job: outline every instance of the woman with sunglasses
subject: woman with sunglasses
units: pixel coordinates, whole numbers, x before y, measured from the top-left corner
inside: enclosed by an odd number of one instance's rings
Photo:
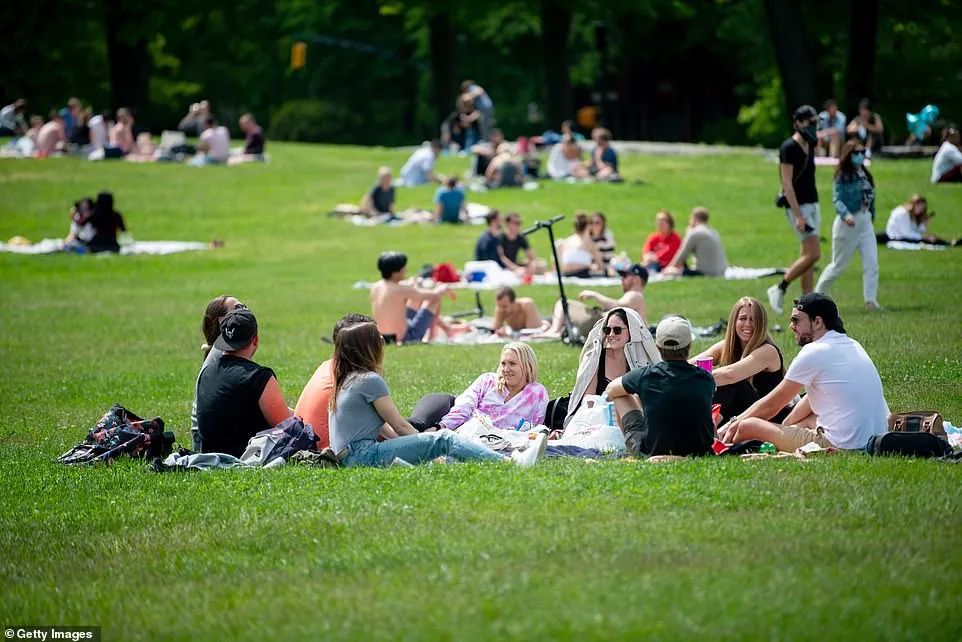
[[[458,460],[505,461],[506,457],[486,447],[468,440],[449,430],[420,433],[399,413],[382,376],[384,343],[375,323],[365,322],[342,329],[335,338],[334,357],[334,386],[331,397],[331,415],[330,430],[331,446],[344,466],[390,466],[397,458],[412,465],[427,462],[441,456],[448,456]],[[516,451],[512,458],[519,465],[532,465],[544,450],[545,438],[540,435],[525,451]],[[379,435],[387,437],[384,441],[376,441]],[[381,430],[386,424],[393,432]]]
[[[724,339],[690,360],[693,365],[700,359],[712,357],[714,365],[712,373],[716,386],[713,402],[721,405],[721,417],[722,423],[744,411],[760,398],[765,396],[781,382],[784,376],[784,367],[782,355],[769,334],[767,313],[761,302],[751,297],[741,297],[731,310]],[[780,420],[789,410],[785,409],[777,416]]]
[[[875,212],[875,188],[873,176],[864,165],[866,147],[860,139],[853,139],[843,145],[833,183],[833,203],[837,214],[832,227],[832,260],[820,277],[815,287],[816,292],[829,294],[833,283],[842,273],[857,251],[861,256],[863,279],[863,295],[866,308],[870,310],[881,310],[877,300],[879,273],[877,246],[873,223]]]
[[[220,333],[220,321],[230,312],[237,307],[246,308],[237,298],[229,295],[221,295],[210,301],[203,316],[201,329],[206,342],[201,346],[204,359],[201,368],[195,381],[195,392],[191,410],[191,425],[192,445],[194,452],[202,452],[202,441],[198,427],[197,408],[197,382],[204,370],[212,364],[218,363],[223,355],[223,351],[213,346]]]
[[[564,420],[565,426],[578,409],[586,394],[601,395],[611,381],[625,374],[630,370],[662,360],[649,331],[640,315],[630,308],[616,307],[607,312],[590,331],[581,353],[575,383],[567,402],[567,409]],[[562,398],[551,403],[564,402]]]

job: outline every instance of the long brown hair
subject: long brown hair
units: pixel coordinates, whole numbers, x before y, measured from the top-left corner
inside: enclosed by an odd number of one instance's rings
[[[745,296],[739,299],[733,307],[730,313],[719,365],[721,366],[730,365],[749,355],[755,350],[768,343],[774,343],[768,332],[768,324],[767,313],[761,302],[754,298]],[[740,311],[747,305],[750,309],[754,325],[753,335],[743,347],[741,340],[736,334],[736,324]]]
[[[363,322],[341,329],[335,337],[333,360],[334,385],[330,400],[330,410],[336,413],[338,396],[350,377],[358,373],[373,372],[380,374],[383,357],[384,341],[374,322]]]
[[[857,169],[851,160],[851,156],[855,151],[855,146],[861,144],[866,147],[862,141],[854,139],[846,142],[842,147],[840,152],[838,165],[835,171],[835,179],[843,177],[849,178],[855,175]],[[862,170],[864,171],[870,182],[874,187],[874,179],[866,166],[862,165]]]
[[[213,344],[217,339],[220,334],[220,321],[229,311],[227,307],[227,300],[235,297],[225,294],[217,297],[210,301],[206,309],[203,317],[201,329],[205,339],[205,343],[202,347],[203,356],[205,360]]]

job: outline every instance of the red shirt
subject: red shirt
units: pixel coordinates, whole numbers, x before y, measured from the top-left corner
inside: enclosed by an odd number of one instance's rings
[[[333,388],[333,360],[327,360],[320,365],[302,392],[293,414],[300,417],[306,423],[311,425],[318,439],[318,448],[322,449],[330,446],[328,410],[330,399]]]
[[[663,267],[668,266],[671,260],[677,252],[681,245],[681,237],[673,231],[668,236],[664,236],[656,232],[649,235],[643,247],[642,254],[643,259],[645,253],[650,252],[656,254],[659,264]]]

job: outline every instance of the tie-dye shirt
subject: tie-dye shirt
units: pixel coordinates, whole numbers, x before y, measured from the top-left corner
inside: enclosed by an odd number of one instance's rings
[[[548,395],[544,386],[537,382],[529,383],[515,396],[506,402],[508,391],[500,392],[498,388],[498,375],[494,373],[486,373],[481,375],[460,395],[456,398],[454,406],[440,422],[441,428],[456,429],[469,420],[476,411],[488,416],[496,427],[504,429],[516,429],[522,419],[538,425],[543,423],[548,399]]]

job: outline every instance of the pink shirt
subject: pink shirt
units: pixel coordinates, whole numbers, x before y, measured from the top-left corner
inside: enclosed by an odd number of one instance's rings
[[[482,413],[491,419],[495,426],[502,429],[516,429],[522,418],[536,425],[543,423],[548,399],[547,390],[539,383],[529,383],[516,396],[505,402],[508,391],[498,392],[498,375],[494,373],[486,373],[481,375],[460,395],[456,398],[454,406],[440,422],[441,427],[452,429],[458,428],[473,416],[474,411]]]

